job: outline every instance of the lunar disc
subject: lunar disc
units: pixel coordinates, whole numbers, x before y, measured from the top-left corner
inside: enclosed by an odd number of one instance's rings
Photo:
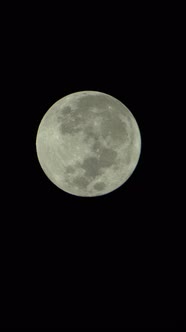
[[[134,117],[127,107],[117,99],[105,93],[94,91],[81,91],[66,96],[54,103],[42,118],[37,132],[36,143],[36,149],[39,162],[46,176],[58,187],[66,192],[77,196],[90,197],[103,195],[111,192],[124,184],[131,175],[136,167],[140,156],[141,148],[141,137],[138,125]]]

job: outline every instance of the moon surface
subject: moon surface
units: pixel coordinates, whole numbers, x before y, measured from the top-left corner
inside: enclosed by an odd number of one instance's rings
[[[36,149],[39,162],[46,176],[58,187],[64,191],[73,195],[87,197],[100,196],[111,192],[124,184],[131,175],[136,167],[140,156],[141,148],[141,137],[138,125],[133,115],[124,104],[112,96],[101,92],[93,91],[80,91],[66,96],[54,103],[48,111],[44,115],[39,126],[36,139]]]

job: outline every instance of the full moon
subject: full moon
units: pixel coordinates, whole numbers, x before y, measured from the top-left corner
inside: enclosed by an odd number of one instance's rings
[[[141,137],[138,125],[133,115],[124,104],[114,97],[104,93],[95,91],[80,91],[66,96],[54,103],[44,115],[41,121],[37,132],[36,143],[36,150],[39,162],[45,174],[57,187],[70,194],[85,197],[91,197],[105,195],[115,190],[125,183],[131,175],[136,167],[140,156],[141,148]]]

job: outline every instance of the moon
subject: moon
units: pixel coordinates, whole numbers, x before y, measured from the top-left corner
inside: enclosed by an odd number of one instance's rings
[[[138,125],[133,115],[124,104],[114,97],[105,93],[96,91],[79,91],[66,96],[54,103],[44,115],[39,125],[36,138],[36,149],[37,155],[40,165],[44,172],[51,182],[64,191],[73,195],[85,197],[91,197],[105,195],[115,190],[125,183],[132,174],[137,165],[141,151],[141,137]]]

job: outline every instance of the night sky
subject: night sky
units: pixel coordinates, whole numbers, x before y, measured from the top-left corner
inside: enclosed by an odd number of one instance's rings
[[[30,7],[20,8],[19,15],[12,25],[11,32],[6,36],[8,78],[3,85],[10,91],[11,99],[7,94],[8,107],[14,103],[13,111],[6,113],[11,137],[7,146],[13,146],[11,154],[3,151],[6,162],[5,171],[12,177],[8,190],[3,189],[6,206],[3,221],[3,259],[4,317],[3,327],[14,327],[123,328],[184,327],[183,287],[183,254],[184,250],[182,206],[183,200],[177,187],[174,164],[178,163],[173,157],[176,147],[175,139],[172,135],[175,122],[173,104],[169,102],[174,72],[170,70],[170,58],[174,41],[172,32],[174,28],[167,12],[171,9],[150,5],[133,4],[132,8],[113,4],[103,6],[90,3],[85,6],[74,4],[60,8],[45,3],[43,8]],[[140,128],[142,143],[141,154],[138,165],[130,179],[121,187],[107,195],[90,198],[77,197],[64,192],[51,183],[43,172],[37,159],[35,142],[38,126],[43,116],[53,103],[68,94],[84,90],[95,90],[110,94],[125,104],[135,117]]]

